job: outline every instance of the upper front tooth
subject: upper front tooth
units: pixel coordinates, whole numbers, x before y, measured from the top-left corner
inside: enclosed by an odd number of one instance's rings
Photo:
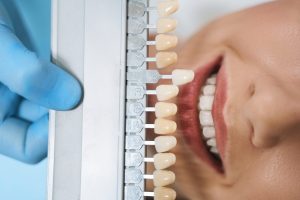
[[[207,140],[206,144],[207,142],[207,145],[211,146],[216,147],[216,139],[214,138],[210,138],[212,139]]]
[[[215,94],[216,86],[214,85],[205,85],[203,88],[203,93],[204,95],[208,95],[213,96]]]
[[[165,17],[170,15],[177,11],[179,7],[179,3],[178,0],[169,0],[167,1],[163,1],[158,4],[158,12],[160,17]]]
[[[203,130],[203,134],[205,138],[210,138],[215,137],[215,128],[213,127],[204,127]]]
[[[200,109],[203,110],[207,110],[211,111],[212,109],[214,98],[214,96],[201,96],[200,99],[200,103],[199,101],[200,105]]]
[[[175,200],[176,198],[176,193],[173,189],[164,187],[156,187],[154,190],[154,200]]]
[[[155,124],[154,132],[157,134],[167,134],[174,133],[176,131],[177,127],[176,123],[174,121],[160,118],[159,118],[157,119],[156,119],[154,124]]]
[[[160,68],[164,68],[168,66],[176,63],[178,58],[176,53],[174,52],[160,52],[156,54],[156,62],[157,68],[162,69]]]
[[[194,71],[190,70],[178,69],[174,70],[173,69],[172,76],[172,81],[174,85],[181,85],[191,82],[194,78]]]
[[[199,116],[201,125],[204,126],[212,126],[214,125],[212,115],[210,111],[200,111]]]
[[[165,50],[176,47],[177,43],[178,43],[178,39],[177,36],[171,35],[160,34],[156,36],[156,49],[159,51]]]
[[[211,84],[215,85],[216,83],[216,74],[213,74],[212,76],[207,79],[206,84]]]
[[[179,88],[177,86],[171,85],[159,85],[156,89],[157,97],[159,101],[163,101],[168,100],[178,95],[179,91]]]

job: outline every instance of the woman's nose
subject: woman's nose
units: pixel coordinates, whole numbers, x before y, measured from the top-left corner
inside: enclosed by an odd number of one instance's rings
[[[270,88],[263,90],[257,91],[255,95],[245,104],[245,112],[247,120],[249,120],[253,130],[252,137],[252,143],[257,147],[263,147],[261,148],[271,147],[275,145],[284,138],[300,130],[300,102],[294,102],[291,98],[284,94],[281,90]]]

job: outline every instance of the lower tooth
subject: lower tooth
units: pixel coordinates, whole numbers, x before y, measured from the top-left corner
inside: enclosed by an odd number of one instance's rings
[[[218,149],[216,147],[212,147],[211,146],[210,151],[215,154],[219,154]]]
[[[200,106],[200,110],[207,110],[211,111],[212,109],[214,98],[214,96],[201,96],[199,100]]]
[[[215,86],[216,82],[216,74],[213,74],[212,76],[207,79],[206,83],[209,84],[214,84]]]
[[[207,140],[207,142],[206,142],[208,146],[216,147],[216,139],[214,138],[210,138],[212,139]]]
[[[215,93],[216,86],[214,85],[207,85],[203,87],[203,94],[206,95],[214,95]]]
[[[212,126],[214,125],[211,111],[200,111],[199,116],[201,125],[204,126]]]
[[[205,138],[210,138],[215,137],[215,128],[213,127],[204,127],[202,133],[203,131],[202,135],[203,134]]]

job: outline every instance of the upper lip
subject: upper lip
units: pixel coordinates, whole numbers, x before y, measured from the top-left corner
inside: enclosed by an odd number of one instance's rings
[[[195,73],[195,80],[187,85],[182,86],[178,98],[178,114],[180,127],[186,141],[194,152],[197,155],[205,162],[218,171],[222,173],[223,168],[220,168],[220,164],[213,158],[211,154],[207,149],[204,139],[202,138],[202,134],[200,134],[201,128],[198,116],[199,112],[197,108],[198,102],[198,98],[201,90],[207,78],[216,70],[223,68],[223,66],[217,66],[222,63],[223,57],[219,56],[202,66],[198,67]],[[220,79],[218,72],[217,81],[217,87],[212,111],[216,132],[217,147],[220,153],[221,158],[223,162],[223,166],[224,168],[224,157],[226,138],[226,127],[224,121],[223,113],[223,109],[225,102],[226,98],[225,81],[224,73],[223,72]],[[218,82],[220,80],[224,85],[220,88]],[[220,103],[216,103],[217,100]]]

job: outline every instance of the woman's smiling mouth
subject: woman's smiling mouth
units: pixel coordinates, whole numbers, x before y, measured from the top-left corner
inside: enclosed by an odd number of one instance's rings
[[[198,157],[219,172],[224,173],[224,156],[227,130],[224,121],[223,110],[226,99],[226,83],[224,66],[222,64],[223,58],[219,56],[204,66],[200,66],[195,72],[195,78],[192,83],[182,86],[178,99],[179,108],[178,113],[180,127],[186,141],[190,146],[190,147]],[[198,102],[201,97],[202,101]],[[203,90],[207,90],[204,94]]]

